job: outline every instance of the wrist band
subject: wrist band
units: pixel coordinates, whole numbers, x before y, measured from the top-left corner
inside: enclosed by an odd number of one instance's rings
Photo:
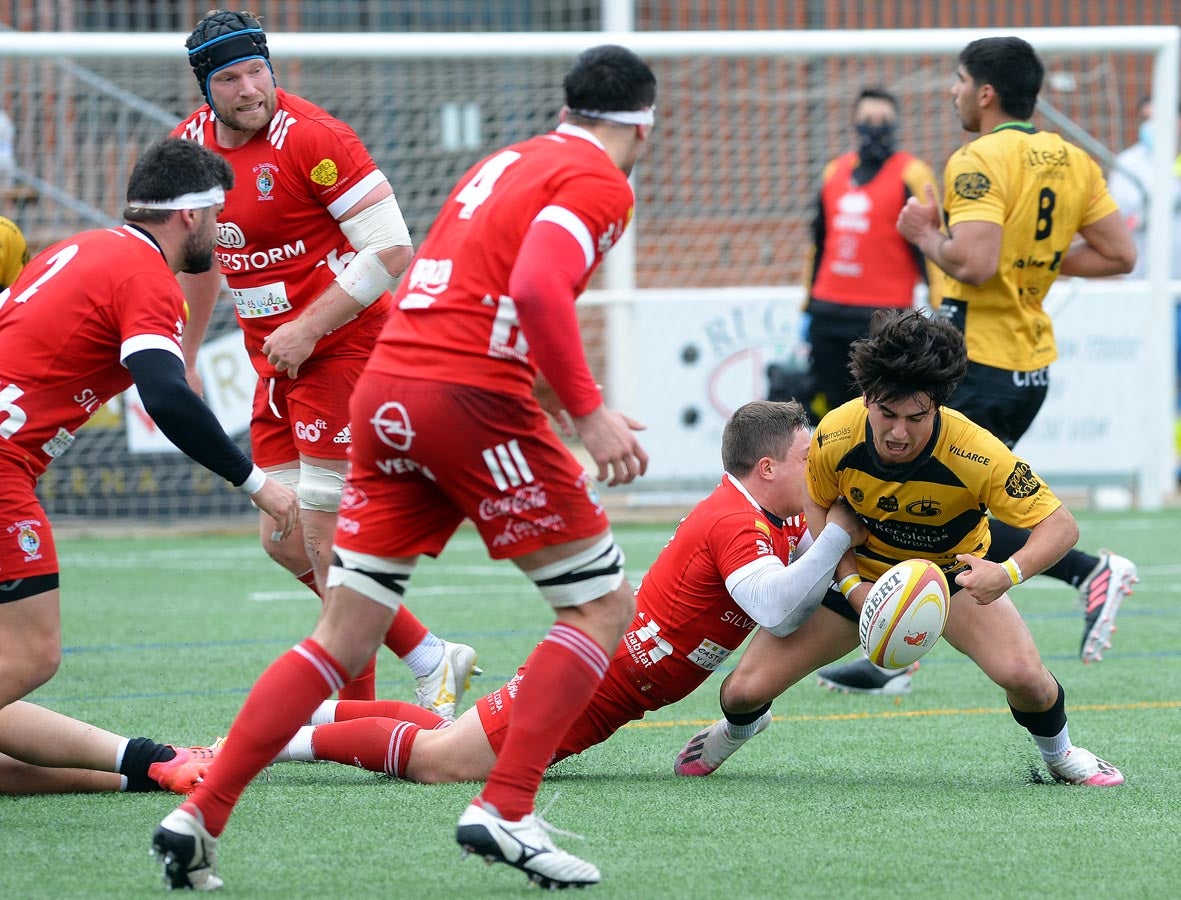
[[[838,589],[847,600],[855,587],[863,582],[861,578],[858,574],[850,574],[841,580],[837,585]]]
[[[1010,557],[1001,564],[1008,574],[1012,585],[1015,586],[1022,583],[1024,579],[1020,566],[1014,558]]]
[[[266,482],[268,476],[256,465],[254,465],[248,477],[238,488],[248,495],[252,495],[258,492]]]

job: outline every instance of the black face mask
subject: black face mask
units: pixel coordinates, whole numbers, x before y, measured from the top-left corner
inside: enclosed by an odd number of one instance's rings
[[[855,127],[859,138],[859,159],[864,166],[879,167],[895,152],[896,132],[896,127],[894,123],[873,124],[867,123],[857,123]]]

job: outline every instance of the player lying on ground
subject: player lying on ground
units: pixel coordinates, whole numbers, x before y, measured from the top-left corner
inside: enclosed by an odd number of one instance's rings
[[[807,416],[800,404],[756,401],[739,408],[724,429],[722,451],[725,474],[720,485],[688,514],[646,574],[637,591],[637,611],[593,699],[557,747],[553,762],[579,753],[611,736],[624,724],[686,697],[735,651],[757,625],[776,635],[788,635],[816,609],[839,560],[851,544],[863,541],[865,529],[847,507],[836,504],[813,545],[800,512],[805,498],[804,475],[809,439]],[[449,726],[431,712],[398,701],[326,702],[275,760],[334,761],[424,783],[484,780],[497,759],[525,667],[504,686],[480,699]],[[765,728],[771,714],[759,713],[737,726],[743,738]]]
[[[17,701],[0,710],[0,795],[107,792],[117,791],[138,792],[165,790],[187,795],[203,776],[214,755],[209,748],[186,748],[158,743],[146,737],[126,738],[26,701]]]

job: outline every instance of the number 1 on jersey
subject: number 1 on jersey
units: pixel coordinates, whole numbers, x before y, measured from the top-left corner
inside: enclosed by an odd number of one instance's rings
[[[455,201],[463,204],[458,216],[462,219],[470,219],[477,208],[490,197],[497,181],[509,166],[519,159],[521,154],[510,149],[499,153],[488,159],[471,180],[456,194]]]

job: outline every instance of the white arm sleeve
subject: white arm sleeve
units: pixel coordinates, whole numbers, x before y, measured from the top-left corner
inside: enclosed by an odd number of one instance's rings
[[[726,580],[727,589],[738,605],[762,627],[779,637],[786,636],[799,627],[817,608],[831,583],[836,566],[851,543],[849,536],[835,523],[828,523],[807,552],[787,566],[774,556],[764,556],[732,573]]]

